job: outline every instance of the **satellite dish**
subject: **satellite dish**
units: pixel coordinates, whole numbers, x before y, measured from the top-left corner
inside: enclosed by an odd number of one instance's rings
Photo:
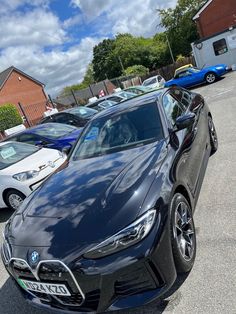
[[[198,43],[195,45],[197,49],[201,50],[203,46],[203,43],[201,42],[199,43]]]

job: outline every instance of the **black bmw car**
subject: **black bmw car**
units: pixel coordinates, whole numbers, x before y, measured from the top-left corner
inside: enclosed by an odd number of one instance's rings
[[[71,313],[76,312],[101,312],[139,306],[159,297],[169,290],[179,273],[189,272],[193,265],[196,253],[196,238],[193,217],[194,211],[209,158],[217,149],[217,137],[211,114],[202,96],[173,86],[173,88],[156,91],[125,102],[120,106],[115,106],[96,115],[85,127],[64,168],[49,179],[26,199],[18,211],[10,218],[5,227],[2,251],[2,258],[7,270],[27,300],[42,308]]]

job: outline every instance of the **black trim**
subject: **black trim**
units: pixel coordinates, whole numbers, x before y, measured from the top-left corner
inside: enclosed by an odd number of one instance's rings
[[[31,191],[34,191],[34,188],[33,187],[39,183],[47,179],[50,175],[49,173],[49,175],[40,180],[29,186],[29,189],[30,187]]]

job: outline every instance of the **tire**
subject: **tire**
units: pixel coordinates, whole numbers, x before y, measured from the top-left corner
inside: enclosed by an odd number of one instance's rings
[[[8,191],[5,198],[5,201],[8,207],[13,210],[17,210],[20,206],[23,201],[26,197],[24,194],[17,190],[13,189],[12,189]]]
[[[211,155],[213,155],[218,149],[218,139],[216,131],[212,118],[209,116],[208,120],[209,132],[210,137],[211,151]]]
[[[176,193],[173,198],[171,204],[171,236],[172,248],[173,256],[177,273],[188,273],[192,269],[194,262],[196,254],[196,236],[194,223],[191,208],[188,202],[184,196],[180,193]]]
[[[217,78],[216,74],[214,72],[210,72],[205,75],[205,79],[208,84],[211,84],[215,82]]]

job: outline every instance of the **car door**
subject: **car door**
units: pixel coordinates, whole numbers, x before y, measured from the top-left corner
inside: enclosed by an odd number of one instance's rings
[[[194,76],[187,70],[185,70],[181,72],[177,75],[175,80],[174,80],[176,85],[184,87],[188,87],[194,85],[195,83]]]
[[[178,148],[176,148],[176,155],[174,164],[175,168],[172,172],[174,177],[181,181],[186,183],[193,194],[195,190],[202,161],[203,153],[202,140],[202,136],[199,123],[199,118],[197,112],[194,112],[196,115],[194,123],[191,127],[183,130],[178,131],[174,133],[170,133],[177,137],[176,141]],[[166,93],[163,97],[162,101],[164,110],[165,111],[170,128],[170,130],[173,130],[175,126],[175,122],[178,117],[191,110],[193,101],[191,96],[189,99],[189,104],[185,103],[185,104],[180,101],[183,97],[181,89],[175,88]],[[186,96],[183,98],[187,98]]]

